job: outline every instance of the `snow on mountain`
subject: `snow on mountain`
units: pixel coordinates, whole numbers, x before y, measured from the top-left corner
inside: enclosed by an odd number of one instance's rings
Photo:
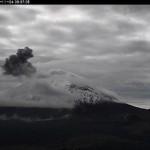
[[[19,81],[14,87],[6,89],[7,90],[1,90],[4,91],[0,93],[0,102],[7,105],[7,103],[10,105],[28,106],[49,107],[73,107],[74,105],[75,100],[79,100],[77,99],[89,101],[92,99],[92,101],[117,101],[117,98],[116,98],[112,95],[102,91],[94,87],[89,86],[88,82],[85,78],[70,72],[68,72],[58,69],[55,70],[51,70],[46,73],[47,74],[40,73],[33,76],[29,78],[25,77],[20,78]]]

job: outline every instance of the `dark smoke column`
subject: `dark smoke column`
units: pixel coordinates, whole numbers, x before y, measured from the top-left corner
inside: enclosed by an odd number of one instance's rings
[[[4,73],[6,74],[10,74],[15,76],[22,75],[31,75],[31,74],[36,72],[36,68],[29,62],[28,63],[28,59],[33,57],[33,53],[32,55],[33,50],[27,47],[23,48],[25,49],[18,49],[17,53],[15,54],[17,55],[10,55],[8,59],[7,57],[4,64],[2,67],[4,69]]]

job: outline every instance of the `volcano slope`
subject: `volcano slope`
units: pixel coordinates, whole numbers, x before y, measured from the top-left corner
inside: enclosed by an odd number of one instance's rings
[[[22,150],[30,149],[45,150],[49,149],[60,150],[82,150],[101,149],[108,150],[106,149],[128,150],[132,149],[137,150],[141,149],[145,150],[150,148],[150,111],[132,106],[124,103],[114,102],[92,103],[79,102],[72,108],[59,108],[17,107],[1,107],[0,110],[0,148],[5,150],[9,149]]]
[[[150,149],[150,111],[148,110],[135,107],[128,104],[122,103],[115,97],[94,87],[89,86],[86,82],[84,83],[82,78],[78,75],[60,70],[53,70],[48,73],[48,75],[39,75],[39,74],[29,78],[18,79],[18,77],[10,78],[11,82],[15,82],[14,87],[4,90],[0,92],[0,100],[4,102],[4,100],[17,106],[0,106],[0,150],[35,150],[78,150],[109,150],[113,149],[118,150],[143,150]]]

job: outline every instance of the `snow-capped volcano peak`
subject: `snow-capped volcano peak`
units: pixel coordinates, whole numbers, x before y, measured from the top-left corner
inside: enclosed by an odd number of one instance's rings
[[[71,93],[76,95],[77,97],[78,95],[78,100],[84,101],[92,103],[100,102],[109,101],[115,101],[118,99],[113,96],[108,95],[101,91],[98,91],[98,90],[91,87],[87,85],[83,86],[79,86],[75,84],[70,84],[69,89],[69,90]]]
[[[3,101],[3,104],[11,103],[13,105],[27,106],[54,107],[73,107],[75,103],[75,100],[83,100],[89,102],[92,100],[94,102],[99,101],[103,102],[104,101],[116,101],[117,99],[113,96],[99,90],[93,87],[89,86],[87,81],[85,78],[70,72],[63,71],[63,70],[58,69],[56,70],[51,70],[45,74],[37,74],[29,78],[23,78],[19,80],[19,84],[17,80],[17,84],[14,87],[6,90],[2,90],[4,91],[0,93],[0,102]]]

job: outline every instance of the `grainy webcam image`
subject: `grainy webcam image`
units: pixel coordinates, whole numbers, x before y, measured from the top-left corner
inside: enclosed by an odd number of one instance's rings
[[[150,150],[150,5],[1,5],[0,8],[0,150]]]

